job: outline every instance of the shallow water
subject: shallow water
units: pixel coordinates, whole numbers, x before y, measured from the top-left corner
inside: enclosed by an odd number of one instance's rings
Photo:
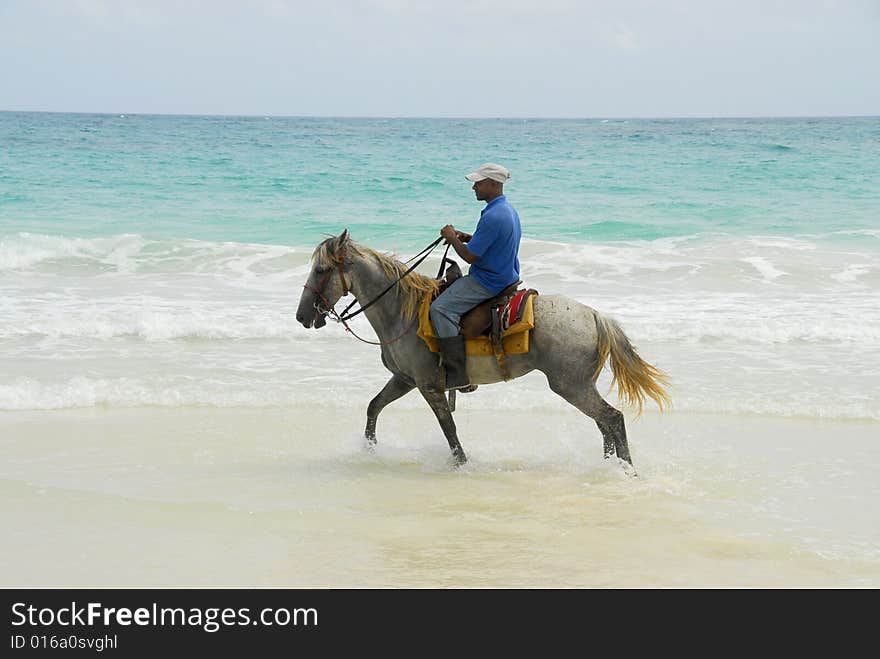
[[[461,470],[451,468],[446,443],[428,410],[385,410],[376,451],[367,450],[357,430],[360,422],[331,406],[302,410],[196,410],[187,408],[13,413],[2,415],[4,528],[9,529],[2,565],[5,586],[105,586],[489,587],[876,587],[880,581],[880,533],[872,509],[858,503],[878,496],[876,424],[677,414],[647,415],[629,428],[638,477],[629,477],[617,462],[602,460],[600,433],[578,413],[513,412],[501,420],[462,399],[457,416],[463,444],[472,460]],[[845,434],[846,450],[833,441]]]

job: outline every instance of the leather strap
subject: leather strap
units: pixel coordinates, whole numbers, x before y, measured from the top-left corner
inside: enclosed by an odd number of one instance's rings
[[[491,343],[493,348],[494,355],[503,379],[507,381],[511,379],[510,373],[506,363],[506,356],[504,350],[501,329],[497,309],[493,308],[491,312],[492,326],[490,334]]]

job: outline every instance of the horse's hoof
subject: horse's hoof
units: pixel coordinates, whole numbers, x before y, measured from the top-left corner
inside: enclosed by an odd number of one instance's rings
[[[617,457],[615,452],[606,452],[604,455],[604,459],[608,460],[609,459],[616,458],[618,462],[622,468],[625,474],[631,477],[635,478],[639,477],[632,463],[626,460]]]

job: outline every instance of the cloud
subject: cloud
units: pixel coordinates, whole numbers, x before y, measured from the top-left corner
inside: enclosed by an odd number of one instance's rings
[[[709,3],[696,0],[215,0],[0,0],[0,75],[4,82],[0,109],[103,110],[116,107],[161,112],[188,112],[514,116],[617,116],[735,114],[876,114],[880,109],[880,88],[864,82],[875,78],[880,49],[877,37],[880,5],[876,0],[719,0]]]
[[[38,0],[34,3],[47,14],[72,19],[79,19],[92,26],[105,29],[112,29],[120,25],[155,27],[166,22],[168,15],[161,2],[152,3],[145,0],[74,0],[67,2],[60,2],[56,0]]]
[[[634,52],[641,49],[639,43],[636,33],[626,25],[618,22],[608,28],[604,36],[605,41],[618,50],[626,52]]]

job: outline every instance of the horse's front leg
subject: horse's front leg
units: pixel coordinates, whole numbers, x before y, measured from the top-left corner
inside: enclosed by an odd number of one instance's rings
[[[368,406],[367,413],[367,421],[365,431],[365,436],[368,442],[372,445],[376,443],[376,426],[378,415],[387,405],[401,397],[412,390],[416,386],[410,380],[396,373],[386,384],[380,392],[371,401]]]
[[[430,406],[438,420],[450,447],[457,467],[468,461],[466,455],[461,445],[458,438],[455,424],[448,403],[445,393],[441,390],[424,388],[420,387],[420,391],[423,396]]]

